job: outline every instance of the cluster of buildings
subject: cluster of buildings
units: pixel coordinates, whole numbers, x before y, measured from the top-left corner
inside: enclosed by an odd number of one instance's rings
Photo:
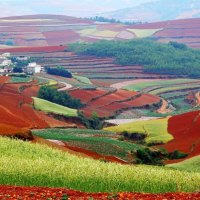
[[[37,73],[42,73],[40,72],[44,71],[44,67],[43,67],[35,62],[28,62],[29,61],[29,57],[24,56],[20,56],[16,57],[16,62],[13,63],[11,58],[11,54],[9,53],[2,53],[4,54],[0,55],[0,75],[6,75],[13,72],[14,67],[20,67],[18,63],[19,62],[20,64],[20,61],[27,61],[27,66],[23,67],[22,69],[24,73],[31,74],[31,75]]]
[[[12,62],[10,59],[11,55],[10,53],[5,53],[1,55],[0,56],[0,74],[10,73],[12,70],[13,63]]]

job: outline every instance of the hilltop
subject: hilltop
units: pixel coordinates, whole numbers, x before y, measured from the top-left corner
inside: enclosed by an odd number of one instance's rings
[[[171,20],[180,19],[191,18],[195,18],[200,17],[200,2],[195,0],[167,0],[169,1],[163,0],[158,0],[156,1],[142,4],[138,6],[130,8],[122,9],[114,11],[101,14],[99,15],[110,18],[114,18],[123,21],[136,21],[149,22],[153,22]]]

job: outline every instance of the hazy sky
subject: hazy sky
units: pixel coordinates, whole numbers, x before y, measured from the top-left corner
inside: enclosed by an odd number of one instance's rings
[[[143,3],[154,1],[157,1],[155,0],[0,0],[0,7],[1,9],[0,16],[13,16],[17,15],[36,14],[59,14],[73,16],[90,16],[95,14],[114,10],[124,8],[136,6]]]

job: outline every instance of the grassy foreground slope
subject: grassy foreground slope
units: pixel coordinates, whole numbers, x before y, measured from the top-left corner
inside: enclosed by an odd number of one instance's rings
[[[39,110],[49,113],[53,113],[63,115],[69,117],[74,117],[78,116],[77,111],[77,110],[66,107],[50,102],[46,100],[41,99],[34,97],[33,96],[34,102],[34,107]]]
[[[0,138],[0,184],[12,185],[35,186],[65,187],[90,192],[114,192],[125,191],[148,192],[154,193],[182,191],[198,191],[200,188],[200,173],[191,173],[170,169],[166,169],[163,167],[139,166],[128,166],[110,163],[106,163],[85,158],[80,158],[58,150],[54,150],[46,146],[20,141],[13,140],[5,138]]]
[[[169,135],[167,128],[168,128],[168,118],[161,118],[163,119],[158,119],[146,121],[142,121],[134,122],[129,123],[111,127],[105,128],[105,130],[121,133],[125,131],[129,133],[140,133],[148,135],[145,141],[148,143],[157,142],[161,142],[166,143],[173,139],[173,137],[170,133]]]
[[[196,157],[191,158],[184,161],[178,163],[166,165],[169,167],[181,170],[183,170],[191,172],[200,172],[200,156],[196,156]]]

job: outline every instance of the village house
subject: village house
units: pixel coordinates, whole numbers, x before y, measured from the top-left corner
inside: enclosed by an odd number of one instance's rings
[[[27,74],[32,74],[39,73],[44,70],[44,67],[40,66],[42,65],[39,65],[35,62],[31,63],[30,62],[26,69]]]
[[[1,56],[0,54],[0,59],[7,59],[11,57],[11,55],[8,51],[8,53],[3,53]]]
[[[4,59],[0,65],[2,67],[7,67],[12,65],[13,64],[11,60],[6,59],[5,61]]]

